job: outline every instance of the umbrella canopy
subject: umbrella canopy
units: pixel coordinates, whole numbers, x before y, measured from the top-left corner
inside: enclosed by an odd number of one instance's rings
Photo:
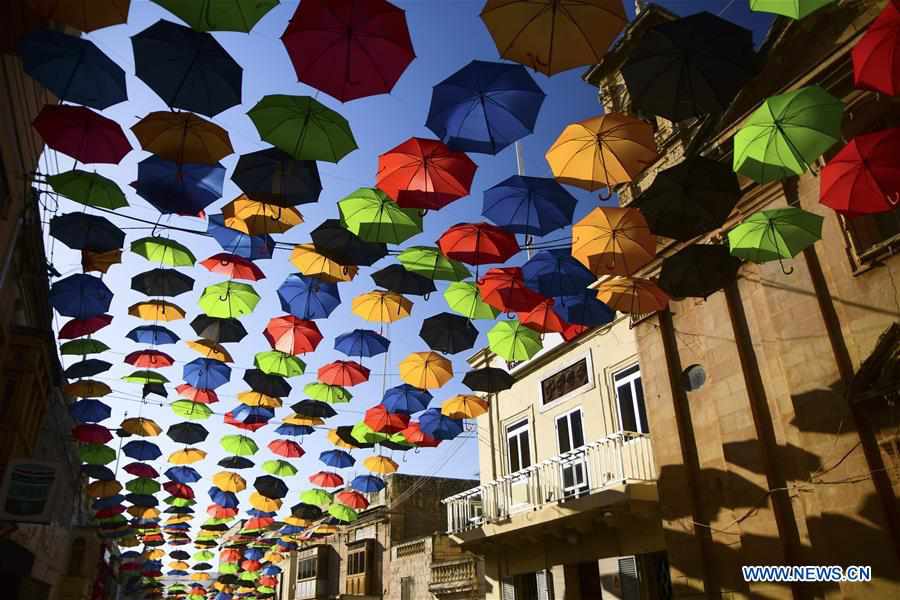
[[[146,237],[133,241],[130,246],[131,251],[145,258],[149,261],[164,266],[178,267],[183,266],[194,266],[196,259],[189,249],[176,241],[166,238]]]
[[[835,1],[833,0],[750,0],[750,6],[751,10],[759,12],[767,12],[782,15],[798,20],[803,18],[815,11]]]
[[[319,368],[317,375],[320,382],[332,385],[348,387],[360,384],[368,381],[370,370],[358,363],[353,361],[336,360]]]
[[[120,428],[129,433],[140,436],[151,437],[159,435],[162,431],[159,425],[151,419],[144,417],[139,417],[135,418],[127,418],[120,423]]]
[[[496,154],[502,149],[532,132],[545,94],[521,65],[475,60],[443,81],[434,86],[426,126],[454,151]]]
[[[462,152],[455,152],[439,141],[413,137],[385,153],[379,156],[376,187],[382,190],[401,207],[437,210],[450,203],[469,194],[477,165]]]
[[[260,299],[259,295],[250,285],[231,281],[227,281],[206,287],[203,291],[198,304],[207,316],[219,318],[239,318],[253,312]]]
[[[267,340],[274,349],[293,355],[306,353],[314,351],[323,338],[315,322],[298,318],[292,315],[286,315],[272,318],[268,323],[263,333]]]
[[[278,499],[286,497],[288,491],[288,487],[282,480],[270,475],[263,475],[255,479],[254,483],[254,487],[261,495],[271,499]]]
[[[278,376],[266,374],[258,369],[249,369],[245,371],[243,379],[254,391],[270,396],[279,397],[288,397],[292,388],[284,379]]]
[[[372,0],[362,3],[351,0],[306,0],[295,12],[281,39],[292,61],[298,80],[336,98],[342,102],[379,94],[389,93],[409,64],[415,57],[411,42],[404,11],[385,0]]]
[[[735,281],[741,264],[740,259],[731,255],[728,248],[722,245],[712,245],[698,244],[684,248],[676,254],[663,260],[658,285],[665,293],[674,298],[695,297],[705,298]]]
[[[324,402],[315,400],[305,399],[292,405],[291,409],[299,416],[312,419],[323,419],[335,416],[337,413],[330,405]]]
[[[398,257],[399,262],[406,270],[429,278],[433,280],[460,281],[472,275],[461,262],[448,258],[442,254],[439,248],[427,246],[412,246],[402,251]]]
[[[327,219],[311,232],[313,244],[318,253],[343,266],[363,265],[370,266],[388,254],[385,243],[365,241],[348,229],[344,227],[339,219]]]
[[[597,298],[611,308],[635,317],[648,314],[665,309],[668,304],[669,298],[665,292],[661,290],[654,281],[640,278],[618,276],[603,282],[597,289]]]
[[[262,98],[248,113],[262,139],[285,152],[297,160],[320,160],[335,163],[358,147],[347,120],[336,112],[328,108],[309,96],[267,95]]]
[[[572,227],[572,255],[595,274],[630,275],[651,261],[656,255],[656,238],[650,231],[644,216],[638,209],[630,208],[599,207],[594,209]]]
[[[605,304],[597,299],[595,291],[591,289],[586,289],[575,295],[559,297],[553,307],[561,318],[568,323],[593,327],[599,327],[611,323],[615,318],[615,311]]]
[[[389,412],[384,405],[378,404],[365,411],[364,424],[377,433],[392,433],[400,431],[407,427],[409,420],[409,415],[401,412],[393,413]]]
[[[348,452],[341,450],[331,450],[321,452],[319,456],[319,460],[328,466],[339,468],[346,468],[354,465],[356,461]]]
[[[232,175],[232,180],[245,194],[254,200],[277,206],[288,207],[317,201],[322,189],[318,169],[315,160],[297,160],[280,148],[268,148],[247,154],[241,155]]]
[[[480,397],[473,395],[456,395],[444,402],[441,407],[441,413],[453,419],[474,419],[488,411],[488,402]]]
[[[136,76],[146,83],[171,108],[179,108],[211,117],[231,107],[241,103],[242,69],[212,35],[164,20],[160,21],[132,37]]]
[[[888,212],[894,209],[900,200],[900,171],[896,159],[900,152],[900,128],[894,128],[856,137],[852,140],[830,160],[820,174],[820,202],[847,217]]]
[[[130,0],[112,0],[102,3],[85,3],[79,0],[35,0],[30,3],[32,10],[43,18],[62,24],[68,25],[82,32],[86,33],[114,25],[126,23],[130,6]]]
[[[351,482],[351,486],[353,489],[363,493],[376,493],[384,488],[385,484],[384,480],[378,477],[370,475],[361,475],[354,478]]]
[[[275,243],[271,236],[267,234],[259,235],[250,235],[240,230],[227,227],[224,221],[225,217],[221,214],[210,215],[207,225],[207,233],[213,237],[226,252],[248,260],[267,259],[271,258],[274,249]]]
[[[514,175],[484,191],[482,215],[509,232],[530,235],[543,236],[571,224],[577,202],[575,198],[558,183],[554,179]]]
[[[563,332],[567,325],[554,309],[555,301],[551,298],[540,303],[530,311],[517,313],[517,320],[523,324],[539,333]]]
[[[328,507],[332,502],[332,495],[327,491],[319,489],[310,489],[301,493],[299,498],[301,503],[321,508]]]
[[[131,128],[144,150],[152,153],[168,161],[179,163],[189,163],[215,165],[223,158],[233,153],[233,148],[227,131],[215,124],[189,112],[156,111],[149,114]]]
[[[131,305],[128,310],[128,314],[144,320],[160,322],[159,321],[165,322],[185,319],[185,312],[180,307],[170,302],[159,300],[152,300]]]
[[[199,263],[210,272],[217,273],[228,276],[231,279],[240,279],[252,281],[256,281],[265,278],[265,273],[249,260],[236,255],[225,253],[220,253],[207,258]]]
[[[64,324],[60,329],[57,335],[58,339],[71,339],[96,333],[111,323],[114,317],[105,314],[85,319],[71,319]]]
[[[305,370],[305,363],[301,360],[293,355],[276,350],[271,351],[257,353],[254,358],[254,366],[266,374],[284,377],[295,377],[303,374]]]
[[[283,460],[277,459],[279,460],[268,460],[262,464],[262,469],[268,473],[281,477],[288,476],[293,476],[297,474],[298,470],[288,462]]]
[[[88,250],[82,250],[82,267],[85,272],[95,271],[105,273],[113,266],[121,263],[122,252],[121,248],[99,253]]]
[[[280,300],[282,309],[300,319],[316,319],[327,318],[340,303],[340,296],[336,284],[297,274],[290,274],[278,289],[277,293]]]
[[[239,342],[247,335],[247,331],[237,319],[231,318],[219,318],[206,315],[199,315],[191,321],[191,326],[197,335],[201,337],[217,343],[235,343]]]
[[[809,86],[767,99],[745,122],[734,138],[733,166],[735,171],[759,183],[765,183],[804,173],[814,161],[841,139],[841,125],[843,117],[843,103],[818,86]]]
[[[525,285],[545,296],[554,297],[574,295],[579,293],[594,282],[596,278],[593,273],[572,256],[568,250],[562,249],[540,251],[522,265],[522,274]]]
[[[152,156],[141,161],[138,165],[138,179],[135,185],[136,193],[163,214],[195,215],[221,197],[225,173],[225,168],[220,164],[211,165],[187,163],[182,164],[165,160],[157,156]]]
[[[104,444],[112,439],[112,435],[107,428],[100,425],[92,424],[82,424],[75,426],[72,430],[72,434],[74,438],[80,442],[98,444]]]
[[[865,33],[852,49],[851,54],[853,62],[854,82],[857,88],[874,90],[895,97],[900,91],[900,70],[894,58],[900,45],[900,8],[893,2],[888,2],[879,16],[870,24]]]
[[[155,444],[142,440],[132,440],[122,446],[122,453],[127,456],[136,460],[149,461],[154,460],[161,456],[161,452]]]
[[[382,403],[386,410],[390,412],[401,412],[409,414],[425,410],[433,396],[427,391],[405,383],[388,389],[383,396]]]
[[[442,414],[439,408],[432,408],[423,412],[419,419],[419,427],[422,432],[438,440],[452,440],[463,432],[463,420],[453,419]]]
[[[109,406],[98,400],[89,398],[74,402],[69,407],[69,412],[74,421],[85,423],[97,423],[110,417],[111,409]]]
[[[169,426],[166,433],[169,438],[178,443],[187,444],[194,444],[205,441],[209,432],[201,425],[197,423],[183,422]]]
[[[113,181],[96,173],[75,169],[48,176],[47,181],[53,191],[80,204],[113,210],[129,205],[120,187]]]
[[[475,391],[480,391],[488,393],[496,393],[511,388],[515,380],[508,372],[502,369],[494,367],[484,367],[484,368],[473,370],[467,373],[463,379],[463,384]]]
[[[185,400],[179,400],[169,405],[173,413],[184,418],[195,421],[206,420],[212,415],[212,409],[200,402]]]
[[[390,323],[410,316],[413,303],[398,293],[376,290],[356,297],[352,302],[352,312],[368,321],[383,323]]]
[[[87,250],[95,252],[104,252],[117,250],[124,246],[125,233],[106,218],[81,212],[72,212],[54,216],[50,220],[50,235],[57,239],[70,248],[77,250]]]
[[[300,212],[293,208],[264,203],[254,200],[242,195],[221,207],[225,226],[250,235],[259,235],[283,233],[304,222]]]
[[[338,493],[335,497],[336,502],[356,510],[364,510],[369,506],[369,502],[363,495],[358,492],[350,490],[345,490]]]
[[[203,460],[207,455],[205,451],[197,448],[184,448],[186,449],[179,450],[169,455],[168,461],[173,464],[179,465],[192,464]]]
[[[183,372],[183,379],[190,385],[196,388],[207,389],[215,389],[224,385],[230,381],[231,369],[224,363],[213,359],[205,358],[197,358],[184,365]]]
[[[450,284],[443,294],[450,309],[470,319],[476,320],[480,319],[487,320],[492,320],[498,315],[500,311],[482,300],[478,286],[474,283],[466,281],[458,281]]]
[[[304,452],[301,446],[295,442],[288,440],[277,439],[270,441],[267,447],[275,454],[287,458],[298,458],[303,456]]]
[[[256,453],[259,449],[255,441],[250,437],[243,435],[226,435],[220,439],[220,444],[224,450],[235,456],[250,456]]]
[[[109,308],[113,297],[112,293],[102,280],[90,275],[76,273],[65,278],[58,280],[51,285],[49,296],[50,305],[61,315],[84,319],[94,317],[105,313]]]
[[[408,294],[426,296],[437,290],[433,280],[418,273],[412,272],[401,265],[391,264],[371,275],[373,280],[378,286],[399,294]]]
[[[521,250],[513,234],[499,227],[486,223],[461,223],[451,227],[442,234],[438,241],[438,245],[443,255],[451,259],[474,265],[505,262]]]
[[[791,258],[820,239],[823,217],[795,207],[763,210],[753,214],[728,233],[728,237],[731,254],[748,261],[760,263]]]
[[[426,343],[430,349],[450,354],[454,354],[473,348],[478,335],[478,331],[469,319],[464,316],[443,312],[425,319],[418,334]]]
[[[82,339],[72,340],[61,344],[59,350],[61,355],[84,355],[101,353],[110,349],[103,341],[86,338]]]
[[[249,391],[245,391],[238,394],[238,400],[244,405],[252,407],[257,407],[276,408],[280,407],[284,404],[280,398],[263,394],[251,390]]]
[[[117,164],[133,149],[118,123],[86,108],[68,105],[46,105],[34,120],[33,125],[49,147],[68,155],[81,163],[98,163]]]
[[[102,397],[108,395],[112,392],[111,388],[105,383],[91,380],[84,380],[76,382],[65,384],[63,388],[65,395],[83,398],[94,397]]]
[[[92,465],[104,465],[113,462],[116,458],[117,453],[114,449],[104,445],[96,444],[85,444],[78,447],[79,460],[84,463]]]
[[[166,353],[154,350],[140,350],[130,353],[125,357],[124,362],[140,368],[164,368],[174,365],[174,359]]]
[[[399,467],[397,463],[389,458],[377,455],[368,457],[363,461],[365,468],[374,473],[383,474],[388,474],[396,472]]]
[[[131,289],[149,296],[159,296],[174,297],[193,290],[194,279],[174,269],[159,268],[141,273],[132,277],[131,284]]]
[[[406,357],[399,365],[400,376],[403,381],[413,386],[423,389],[434,389],[439,388],[446,384],[453,376],[453,368],[449,360],[435,352],[414,352]]]
[[[277,0],[152,0],[184,21],[193,29],[197,31],[233,31],[249,33],[260,19],[279,3]]]
[[[358,269],[354,266],[343,266],[316,251],[313,244],[299,244],[294,246],[290,259],[291,263],[304,275],[316,278],[333,283],[351,281],[355,276]]]
[[[478,283],[478,287],[481,298],[486,303],[500,311],[510,312],[529,311],[545,299],[536,292],[525,286],[521,268],[517,267],[491,268]]]
[[[326,471],[319,471],[309,477],[309,481],[314,484],[326,488],[339,487],[344,485],[344,480],[339,474]]]
[[[383,192],[377,188],[360,188],[338,202],[342,225],[364,240],[370,242],[399,244],[422,231],[422,216],[417,210],[401,208]]]
[[[337,336],[334,343],[334,349],[348,356],[365,357],[373,357],[387,352],[391,341],[372,330],[360,329],[355,329],[353,331]]]
[[[499,356],[510,362],[528,360],[538,352],[542,347],[540,336],[537,332],[523,325],[517,320],[500,321],[489,330],[487,335],[490,349]]]

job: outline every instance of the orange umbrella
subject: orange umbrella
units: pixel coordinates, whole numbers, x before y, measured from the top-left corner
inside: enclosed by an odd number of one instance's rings
[[[171,321],[185,319],[185,311],[178,306],[172,303],[161,300],[152,300],[135,304],[128,308],[128,314],[144,320],[153,321]]]
[[[349,361],[337,360],[322,366],[318,371],[318,380],[329,385],[348,386],[353,386],[368,381],[370,370],[355,361]]]
[[[239,402],[248,406],[257,407],[278,408],[283,405],[281,398],[266,395],[255,391],[250,390],[239,393],[237,397]]]
[[[441,408],[441,413],[453,419],[472,419],[486,413],[488,409],[488,402],[478,396],[470,395],[457,395],[444,402]]]
[[[220,344],[211,340],[201,338],[201,339],[185,342],[188,347],[205,357],[227,363],[232,363],[233,359],[229,352]]]
[[[111,266],[121,263],[122,249],[115,249],[104,252],[95,252],[83,249],[82,252],[82,267],[85,272],[94,271],[106,273]]]
[[[441,355],[435,352],[415,352],[406,357],[399,365],[400,376],[403,381],[415,387],[422,389],[434,389],[442,387],[454,376],[451,362]]]
[[[295,226],[304,223],[303,217],[299,211],[293,208],[269,204],[253,200],[245,195],[241,195],[222,207],[222,212],[225,225],[249,235],[278,234],[286,232]]]
[[[101,2],[85,2],[85,0],[29,0],[26,4],[30,4],[33,11],[42,17],[60,24],[68,25],[82,32],[88,32],[114,25],[127,23],[131,0],[105,0]],[[20,0],[6,0],[11,4],[17,4]]]
[[[597,298],[605,303],[611,308],[633,316],[646,315],[663,309],[668,305],[669,297],[658,286],[653,280],[629,277],[616,277],[598,286],[597,291]]]
[[[352,300],[352,312],[366,320],[383,323],[390,323],[409,316],[413,305],[411,301],[398,293],[379,290],[375,290],[358,296]]]
[[[359,269],[354,266],[344,266],[317,252],[314,245],[310,244],[300,244],[295,246],[290,258],[291,263],[304,275],[318,278],[332,283],[352,281]]]
[[[645,219],[639,210],[631,208],[600,207],[593,210],[572,227],[572,255],[591,270],[595,274],[630,275],[651,261],[656,255],[656,238],[651,232]]]
[[[207,455],[205,451],[195,448],[184,448],[186,449],[179,450],[169,455],[168,460],[169,463],[180,465],[192,464],[204,459]]]
[[[554,300],[551,298],[543,301],[537,305],[530,311],[517,313],[517,319],[524,325],[540,333],[559,332],[563,332],[567,325],[557,313],[554,309]]]
[[[563,131],[545,155],[555,178],[560,182],[592,191],[630,182],[657,158],[656,143],[651,125],[641,120],[619,113],[611,113],[569,124]]]
[[[227,130],[190,112],[157,111],[147,115],[131,128],[138,139],[143,149],[157,155],[166,160],[178,163],[194,163],[214,165],[220,160],[234,152]]]

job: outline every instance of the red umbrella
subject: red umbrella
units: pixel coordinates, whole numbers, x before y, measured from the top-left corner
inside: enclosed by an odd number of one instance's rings
[[[561,332],[563,337],[566,342],[569,342],[580,336],[582,334],[590,329],[589,327],[583,325],[571,323],[566,325],[565,329]]]
[[[438,244],[442,253],[449,258],[458,260],[468,264],[477,265],[492,263],[503,263],[517,253],[520,249],[514,235],[503,229],[494,225],[486,223],[462,223],[451,227],[438,239]]]
[[[343,102],[368,96],[389,93],[410,62],[415,58],[403,10],[384,0],[302,0],[281,39],[287,50],[299,80]]]
[[[128,354],[125,358],[126,363],[142,368],[162,368],[174,365],[174,359],[166,353],[155,350],[140,350]]]
[[[442,441],[432,436],[421,431],[419,421],[410,421],[408,426],[400,432],[407,441],[419,447],[437,447],[440,443]]]
[[[477,166],[465,153],[451,150],[440,141],[413,137],[385,153],[379,156],[376,185],[403,208],[438,209],[470,193],[470,188]]]
[[[219,401],[217,394],[214,390],[210,389],[196,388],[188,384],[184,383],[176,386],[176,391],[180,396],[199,403],[208,404],[215,403]]]
[[[233,548],[226,548],[221,551],[219,555],[220,562],[224,562],[226,563],[231,562],[235,562],[239,561],[242,557],[242,553],[238,550]]]
[[[274,521],[272,518],[256,517],[247,520],[242,529],[252,530],[250,529],[265,529],[271,525]],[[258,571],[263,567],[259,560],[245,560],[241,562],[241,568],[245,571]]]
[[[336,496],[336,500],[340,503],[356,510],[363,510],[368,507],[369,503],[365,496],[358,492],[350,490],[345,490],[340,492]]]
[[[886,6],[879,16],[871,23],[866,32],[852,50],[852,55],[855,85],[860,88],[867,88],[893,96],[900,92],[900,7],[892,0]]]
[[[61,327],[57,337],[60,339],[73,339],[92,334],[109,325],[113,319],[113,315],[104,314],[98,316],[85,319],[71,319]]]
[[[518,267],[491,268],[478,283],[479,292],[483,301],[496,309],[510,313],[515,312],[527,312],[532,310],[546,298],[524,285],[522,270]]]
[[[87,108],[69,105],[46,105],[34,120],[33,125],[49,147],[68,155],[83,163],[101,163],[118,164],[121,160],[132,148],[118,123]]]
[[[315,485],[326,488],[338,487],[344,485],[344,480],[339,474],[327,471],[319,471],[309,477],[309,481]]]
[[[160,477],[156,469],[149,465],[137,462],[133,462],[123,467],[123,470],[132,475],[137,477],[154,478]]]
[[[345,387],[352,386],[368,381],[370,370],[355,361],[336,360],[321,367],[318,371],[318,380],[323,383]]]
[[[258,586],[277,587],[278,583],[278,579],[273,576],[263,576],[258,579]]]
[[[112,435],[106,427],[96,424],[80,424],[72,429],[72,434],[75,439],[80,442],[98,444],[104,444],[112,439]]]
[[[267,422],[254,422],[246,423],[236,420],[233,416],[232,410],[225,413],[223,421],[224,420],[224,424],[231,425],[242,430],[255,431],[267,425]]]
[[[900,164],[897,159],[900,154],[900,128],[894,128],[856,137],[831,159],[820,174],[820,202],[849,217],[892,211],[900,200]]]
[[[275,439],[268,444],[268,448],[275,454],[287,458],[297,458],[302,457],[305,453],[301,446],[297,443],[286,439]]]
[[[290,314],[278,317],[272,318],[267,325],[263,333],[266,338],[274,349],[291,354],[302,354],[314,351],[323,338],[315,322],[298,318]]]
[[[541,302],[530,311],[517,313],[517,318],[522,324],[541,333],[557,332],[562,333],[568,325],[562,320],[553,308],[554,304],[554,299],[547,299]]]
[[[194,492],[188,485],[174,481],[168,481],[161,487],[171,495],[179,498],[188,499],[194,499]]]
[[[210,517],[219,519],[224,518],[234,518],[238,513],[238,509],[226,507],[216,504],[212,504],[207,507],[207,513]]]
[[[221,274],[233,279],[239,279],[255,281],[265,278],[264,272],[252,262],[242,257],[227,253],[219,253],[208,258],[200,262],[201,265],[211,272]]]
[[[385,433],[393,433],[398,432],[408,427],[410,416],[403,413],[392,413],[387,410],[385,406],[380,403],[365,411],[364,423],[376,432]]]

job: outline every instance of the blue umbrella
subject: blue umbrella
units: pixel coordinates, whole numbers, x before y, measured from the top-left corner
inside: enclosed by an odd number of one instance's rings
[[[329,466],[337,468],[346,468],[354,465],[356,461],[348,452],[341,450],[328,450],[320,453],[319,458],[320,461]]]
[[[275,414],[274,409],[262,406],[251,406],[244,404],[240,404],[232,411],[232,415],[235,420],[245,423],[251,420],[254,422],[267,422],[273,418]]]
[[[110,481],[115,479],[115,475],[111,469],[103,465],[82,464],[81,469],[82,473],[91,478],[106,481]]]
[[[442,414],[440,408],[431,408],[422,413],[419,417],[420,430],[425,433],[439,440],[452,440],[463,432],[463,424],[462,420],[452,419]]]
[[[374,493],[384,489],[385,485],[384,480],[378,477],[370,475],[361,475],[354,478],[350,484],[353,489],[362,493]]]
[[[273,517],[278,514],[274,512],[263,511],[253,508],[247,510],[248,515],[255,517]]]
[[[272,257],[275,242],[269,234],[257,235],[249,235],[243,232],[225,226],[223,215],[219,214],[209,215],[207,227],[207,233],[213,237],[225,251],[249,260],[268,259]]]
[[[313,427],[306,425],[301,425],[283,424],[276,428],[275,432],[280,435],[295,437],[298,437],[312,434],[315,431]]]
[[[60,241],[71,249],[80,250],[84,249],[96,252],[105,252],[123,248],[125,237],[125,233],[106,218],[81,212],[73,212],[55,216],[50,219],[50,235]]]
[[[95,500],[91,505],[92,510],[97,511],[121,505],[126,499],[126,497],[122,495],[115,495]]]
[[[385,393],[383,397],[382,403],[389,412],[401,412],[409,414],[425,410],[433,397],[428,391],[404,383],[388,389]]]
[[[186,576],[188,575],[188,572],[183,570],[171,569],[166,572],[166,575],[171,577]]]
[[[99,359],[86,359],[72,364],[64,370],[64,375],[69,379],[76,379],[94,376],[109,370],[113,364]]]
[[[571,225],[577,200],[554,179],[515,175],[486,190],[483,195],[483,206],[482,215],[510,232],[538,236],[543,236],[558,229]]]
[[[294,273],[289,275],[277,291],[281,304],[282,309],[301,319],[312,319],[327,318],[340,303],[338,288],[336,284]]]
[[[89,398],[77,401],[73,403],[69,406],[69,412],[74,421],[84,423],[98,423],[110,417],[111,413],[111,408],[107,405],[99,400]]]
[[[201,479],[201,475],[194,468],[187,466],[176,466],[168,468],[164,473],[169,479],[184,484],[196,482]]]
[[[265,551],[259,548],[249,548],[244,551],[243,555],[245,559],[250,560],[259,560],[265,556]]]
[[[226,168],[220,164],[212,165],[184,163],[180,164],[172,161],[168,161],[154,155],[143,160],[138,165],[138,178],[134,185],[138,195],[163,214],[196,215],[222,196]]]
[[[263,575],[277,575],[281,573],[282,569],[276,565],[268,565],[261,571]]]
[[[226,109],[241,103],[242,69],[212,35],[164,20],[160,21],[132,37],[136,75],[158,94],[169,107],[182,109],[212,117]]]
[[[279,535],[292,535],[303,532],[307,528],[298,526],[285,525],[279,529]],[[263,569],[261,573],[266,574],[264,569]]]
[[[217,487],[214,486],[209,489],[208,494],[212,501],[217,504],[226,508],[237,508],[239,504],[237,497],[234,493],[224,491]]]
[[[391,341],[372,330],[362,329],[356,329],[351,332],[339,335],[335,340],[334,345],[335,350],[352,357],[372,357],[387,352]]]
[[[576,295],[559,297],[555,299],[554,309],[563,320],[572,323],[594,327],[602,326],[611,323],[615,318],[615,311],[596,298],[596,291],[587,289]]]
[[[132,494],[125,495],[125,499],[129,502],[135,505],[149,508],[157,506],[159,502],[153,495],[136,494]]]
[[[196,388],[205,389],[215,389],[229,382],[230,378],[231,370],[229,366],[223,362],[213,359],[201,357],[193,360],[184,365],[183,372],[183,378],[187,383]]]
[[[523,66],[509,63],[476,61],[470,63],[434,87],[426,125],[451,148],[458,151],[494,154],[532,132],[545,95]]]
[[[233,600],[234,597],[233,594],[224,592],[220,592],[216,595],[214,600]]]
[[[173,344],[179,341],[179,336],[164,326],[156,325],[149,325],[145,326],[139,326],[134,328],[125,336],[135,342],[144,344],[157,345]]]
[[[295,550],[300,546],[295,542],[291,542],[285,541],[279,538],[275,543],[275,545],[279,546],[282,550],[287,551],[291,551]]]
[[[597,279],[591,271],[571,255],[570,251],[566,249],[540,251],[522,265],[522,273],[524,282],[526,286],[548,297],[556,297],[580,294]]]
[[[154,460],[162,455],[160,449],[153,443],[143,440],[133,440],[122,446],[122,452],[128,457],[136,460],[145,461]]]
[[[100,278],[86,274],[75,274],[55,282],[51,287],[49,295],[50,303],[61,315],[84,319],[103,314],[109,309],[113,294]]]
[[[31,32],[20,43],[18,49],[23,61],[24,70],[31,76],[60,99],[102,110],[110,106],[127,100],[126,83],[124,70],[103,53],[95,44],[87,39],[73,36],[55,30],[43,29]]]

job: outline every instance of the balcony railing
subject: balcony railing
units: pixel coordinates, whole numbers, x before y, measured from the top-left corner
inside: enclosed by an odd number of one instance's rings
[[[646,433],[620,432],[531,466],[518,472],[444,499],[447,508],[449,533],[457,533],[479,527],[485,524],[503,521],[515,514],[530,511],[552,503],[559,503],[593,494],[613,486],[631,482],[656,480],[650,437]]]
[[[433,564],[431,568],[431,580],[429,584],[429,591],[436,596],[456,595],[466,592],[473,592],[479,590],[479,577],[477,561],[473,556],[460,559]]]

